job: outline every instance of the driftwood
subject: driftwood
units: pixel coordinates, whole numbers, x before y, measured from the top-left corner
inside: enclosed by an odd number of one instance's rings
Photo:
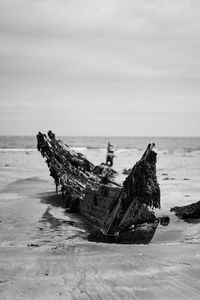
[[[50,131],[47,136],[39,132],[37,136],[38,143],[37,148],[45,158],[50,171],[50,174],[54,179],[57,189],[60,184],[64,196],[68,199],[68,204],[70,208],[79,208],[81,213],[94,219],[96,219],[98,224],[105,234],[115,234],[118,232],[125,232],[131,225],[146,222],[154,222],[156,218],[149,210],[148,207],[155,208],[160,208],[160,191],[156,176],[156,155],[154,144],[149,144],[141,159],[134,166],[121,187],[112,180],[109,174],[113,172],[97,172],[98,167],[96,167],[81,154],[74,151],[69,147],[56,139],[54,134]],[[98,206],[105,202],[105,208]],[[103,193],[92,191],[103,191]]]
[[[193,219],[200,218],[200,201],[196,202],[189,205],[183,206],[178,207],[178,206],[171,208],[170,211],[174,211],[176,216],[177,216],[182,219]]]

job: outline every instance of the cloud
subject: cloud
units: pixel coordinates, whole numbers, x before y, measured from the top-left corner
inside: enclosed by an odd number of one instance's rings
[[[193,116],[200,113],[199,95],[200,63],[199,49],[200,41],[199,33],[200,27],[200,4],[198,0],[145,0],[141,1],[137,0],[43,0],[39,1],[23,0],[1,0],[0,5],[0,36],[1,40],[0,55],[0,90],[1,94],[0,103],[0,117],[4,120],[1,127],[2,133],[23,133],[24,127],[28,117],[32,120],[26,129],[27,133],[34,133],[36,126],[54,125],[61,132],[66,121],[65,116],[69,120],[65,134],[96,134],[106,134],[109,121],[113,125],[109,127],[112,133],[122,132],[126,133],[129,126],[143,126],[141,132],[169,135],[174,134],[174,128],[163,126],[162,119],[171,118],[175,121],[178,115],[189,122],[181,122],[176,134],[184,134],[186,126],[191,135],[199,134],[192,124]],[[158,128],[149,126],[149,120],[157,119]],[[83,129],[79,125],[78,120],[83,120]],[[91,128],[91,123],[96,121],[96,125]],[[15,122],[11,122],[12,117]],[[73,123],[73,128],[69,127]]]

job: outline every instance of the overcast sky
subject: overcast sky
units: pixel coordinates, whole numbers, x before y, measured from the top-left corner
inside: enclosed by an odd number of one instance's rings
[[[194,0],[7,0],[0,0],[0,134],[33,134],[50,129],[61,135],[120,135],[199,136],[200,114],[200,0]]]

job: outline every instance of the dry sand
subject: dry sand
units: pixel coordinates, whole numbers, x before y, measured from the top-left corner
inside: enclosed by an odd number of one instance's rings
[[[152,242],[147,245],[125,245],[88,242],[87,222],[74,215],[66,214],[62,201],[56,203],[54,188],[51,181],[40,180],[36,178],[31,178],[27,180],[20,180],[7,186],[0,194],[0,224],[1,228],[0,249],[0,299],[116,299],[200,299],[200,271],[199,224],[187,224],[172,217],[171,225],[167,227],[159,226]],[[171,197],[175,197],[175,192],[171,191]]]

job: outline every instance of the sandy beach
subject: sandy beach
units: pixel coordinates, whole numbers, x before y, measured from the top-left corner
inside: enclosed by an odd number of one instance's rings
[[[184,205],[184,204],[197,201],[200,190],[195,171],[193,171],[194,178],[183,179],[190,173],[179,176],[178,169],[169,170],[167,158],[161,157],[158,166],[158,173],[162,194],[162,211],[156,211],[157,216],[169,215],[170,219],[169,226],[159,226],[150,244],[111,244],[91,241],[89,238],[90,224],[78,215],[66,213],[65,206],[60,194],[56,196],[54,185],[48,174],[46,166],[41,160],[39,153],[33,152],[28,154],[14,154],[20,158],[18,167],[12,165],[10,155],[4,154],[4,161],[11,165],[3,168],[9,173],[1,180],[2,186],[0,197],[0,226],[1,230],[0,247],[0,299],[169,299],[199,299],[200,237],[200,224],[198,219],[192,223],[186,223],[169,212],[169,208],[176,204]],[[19,170],[11,180],[8,168],[12,174],[15,167]],[[26,173],[22,168],[29,162]],[[33,170],[32,165],[38,166]],[[175,158],[177,165],[179,158]],[[187,167],[187,157],[185,163]]]

